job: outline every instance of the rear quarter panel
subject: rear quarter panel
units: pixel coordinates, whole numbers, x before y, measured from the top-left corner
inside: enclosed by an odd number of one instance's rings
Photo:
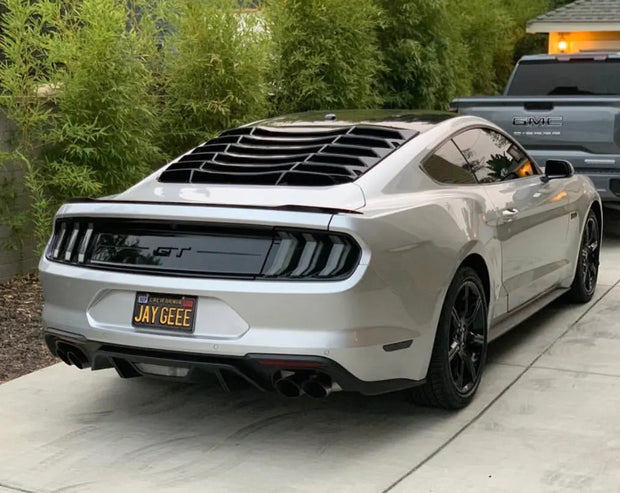
[[[420,335],[414,342],[417,346],[423,345],[426,350],[419,353],[427,356],[423,359],[412,363],[420,374],[425,374],[429,361],[444,298],[457,269],[465,258],[472,254],[479,254],[486,262],[490,279],[490,314],[495,309],[496,301],[501,296],[500,255],[500,246],[492,230],[486,224],[487,198],[475,190],[479,187],[465,187],[465,189],[446,189],[406,194],[398,193],[387,193],[369,202],[363,210],[363,215],[336,215],[331,221],[330,230],[353,231],[368,245],[371,253],[368,268],[373,272],[376,286],[368,286],[378,292],[388,290],[395,294],[399,305],[394,308],[407,314],[411,328],[416,330]],[[388,297],[376,296],[377,300]]]

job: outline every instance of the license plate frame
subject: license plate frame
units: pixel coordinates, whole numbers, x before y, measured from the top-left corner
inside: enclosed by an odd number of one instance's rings
[[[135,296],[131,323],[134,328],[143,329],[153,329],[184,333],[192,333],[195,327],[195,323],[198,300],[196,296],[161,293],[143,292],[137,292]]]

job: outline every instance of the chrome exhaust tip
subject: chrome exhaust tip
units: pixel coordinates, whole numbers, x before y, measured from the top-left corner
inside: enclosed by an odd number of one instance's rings
[[[316,398],[324,398],[330,395],[334,389],[334,386],[330,377],[324,374],[318,374],[312,376],[302,384],[302,390],[311,397]]]
[[[277,392],[281,395],[288,397],[300,397],[303,393],[301,383],[304,377],[297,373],[294,373],[290,375],[279,379],[275,381],[274,386]]]

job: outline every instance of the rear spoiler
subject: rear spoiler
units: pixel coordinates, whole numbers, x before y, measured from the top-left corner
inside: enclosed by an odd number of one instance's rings
[[[363,214],[355,210],[325,207],[308,206],[289,204],[278,206],[239,205],[231,204],[216,204],[206,203],[184,202],[142,201],[121,200],[107,199],[106,198],[100,199],[78,197],[66,201],[65,204],[95,203],[100,204],[104,203],[117,204],[130,204],[180,206],[189,207],[212,207],[267,210],[274,211],[281,211],[300,212],[330,214]]]

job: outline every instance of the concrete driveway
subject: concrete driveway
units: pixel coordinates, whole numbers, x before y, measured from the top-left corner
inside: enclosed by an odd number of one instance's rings
[[[144,379],[120,380],[113,371],[81,372],[62,363],[0,386],[0,492],[231,492],[481,492],[540,492],[563,491],[614,492],[620,490],[620,240],[606,239],[596,298],[588,305],[574,306],[557,302],[490,346],[488,367],[476,400],[467,409],[454,413],[411,406],[398,394],[376,397],[336,394],[321,402],[305,398],[290,400],[248,389],[225,395],[218,387],[175,384]]]

